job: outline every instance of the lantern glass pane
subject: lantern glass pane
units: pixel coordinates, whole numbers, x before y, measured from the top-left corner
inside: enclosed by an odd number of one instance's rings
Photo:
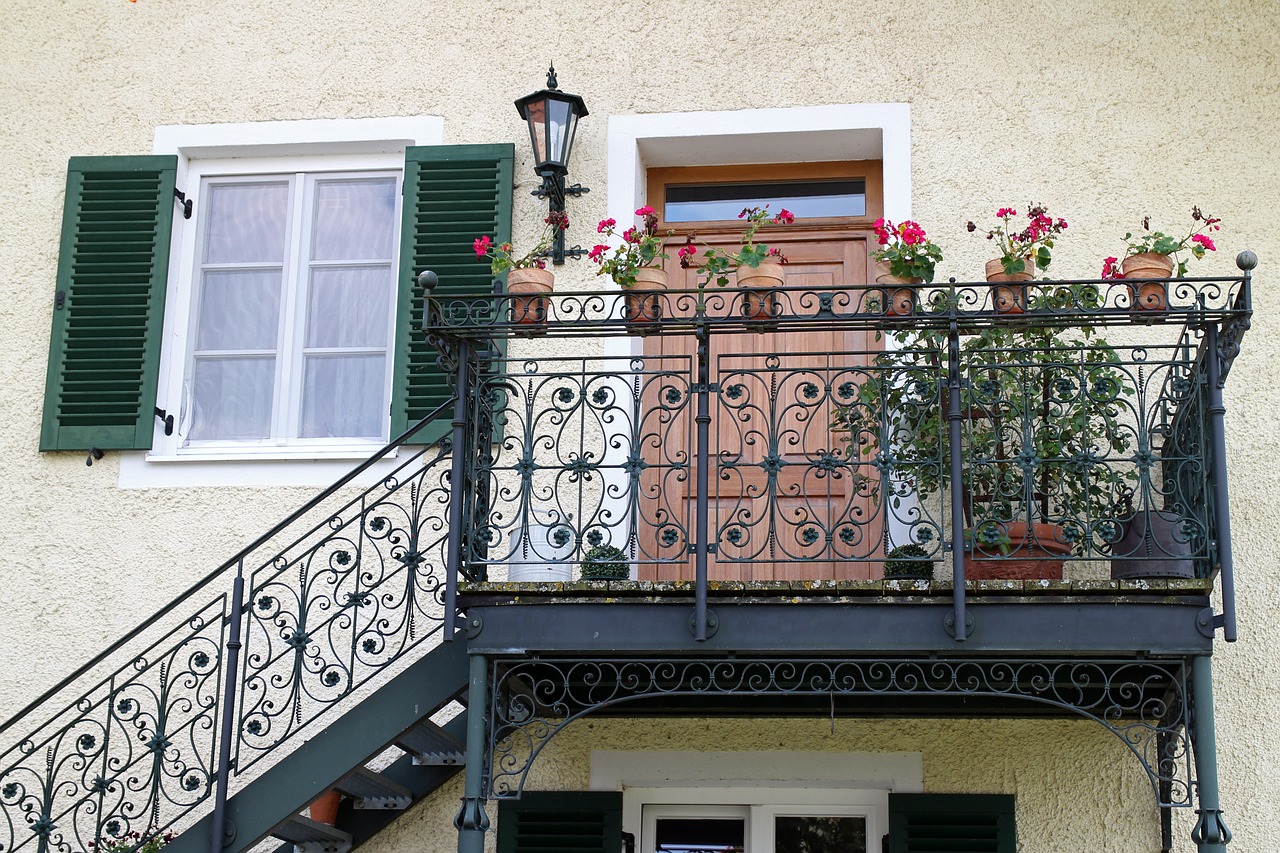
[[[547,137],[546,128],[547,102],[543,100],[537,100],[527,104],[526,120],[528,124],[536,167],[544,164],[547,160],[547,154],[546,141]]]
[[[547,108],[549,118],[548,129],[548,160],[556,165],[565,166],[568,152],[567,148],[573,129],[573,116],[569,103],[561,101],[548,99]]]

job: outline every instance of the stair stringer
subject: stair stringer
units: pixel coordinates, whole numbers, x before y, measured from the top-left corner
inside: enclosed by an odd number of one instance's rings
[[[460,632],[452,642],[442,643],[310,738],[227,799],[227,839],[221,853],[241,853],[260,842],[353,769],[364,764],[393,744],[397,737],[431,715],[466,690],[469,677],[466,640]],[[165,853],[209,853],[213,814],[207,814],[167,845]],[[441,783],[458,771],[456,767],[416,768],[428,771],[420,784]],[[364,829],[364,841],[382,826]],[[456,734],[455,720],[447,728]]]

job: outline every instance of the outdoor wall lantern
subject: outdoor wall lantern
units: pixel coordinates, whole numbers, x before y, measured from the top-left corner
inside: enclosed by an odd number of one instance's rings
[[[547,78],[547,88],[515,100],[515,106],[528,126],[535,161],[534,170],[542,179],[542,185],[531,193],[536,197],[549,200],[549,211],[564,213],[566,196],[579,196],[590,190],[578,184],[566,186],[566,177],[578,119],[589,114],[581,96],[564,93],[559,90],[554,66],[550,66]],[[586,252],[581,247],[565,250],[563,229],[559,229],[550,254],[553,264],[562,265],[566,257],[580,258]]]

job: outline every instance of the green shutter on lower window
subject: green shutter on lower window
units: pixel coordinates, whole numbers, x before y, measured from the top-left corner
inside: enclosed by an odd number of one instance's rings
[[[889,853],[1012,853],[1017,852],[1014,812],[1014,797],[1009,795],[940,794],[889,794]]]
[[[425,299],[416,277],[426,269],[439,276],[439,295],[480,294],[492,292],[493,280],[488,264],[476,259],[472,241],[487,234],[497,243],[511,240],[514,145],[507,144],[409,147],[406,152],[391,428],[393,438],[451,398],[449,379],[437,364],[437,352],[427,344],[422,328]],[[426,443],[439,439],[450,424],[444,419],[437,426],[418,433],[413,442]]]
[[[74,157],[69,164],[60,252],[53,302],[53,317],[40,450],[150,449],[155,421],[155,400],[174,203],[177,156],[138,156],[134,157]]]
[[[499,800],[497,836],[497,853],[621,853],[622,845],[621,823],[622,797],[621,792],[525,792],[520,800]]]

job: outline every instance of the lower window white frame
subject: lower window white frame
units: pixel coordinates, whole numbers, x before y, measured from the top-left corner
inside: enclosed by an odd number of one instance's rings
[[[701,817],[714,818],[742,816],[746,819],[746,853],[774,853],[775,818],[779,816],[824,816],[865,818],[868,851],[878,851],[881,839],[888,831],[888,789],[805,787],[708,787],[682,787],[628,788],[624,790],[623,829],[637,834],[637,850],[641,853],[655,853],[656,821],[664,817]]]

